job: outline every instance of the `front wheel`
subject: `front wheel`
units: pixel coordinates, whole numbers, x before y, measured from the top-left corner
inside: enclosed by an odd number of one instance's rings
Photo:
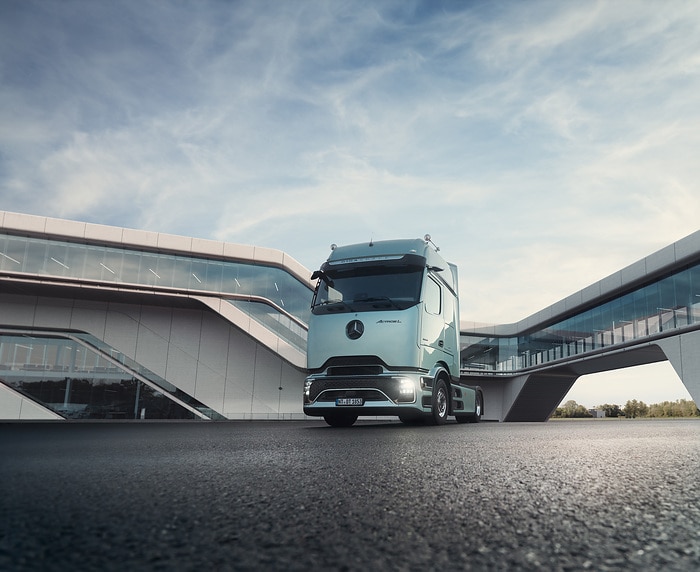
[[[358,417],[357,415],[341,414],[329,414],[323,416],[326,423],[332,427],[349,427],[354,424]]]
[[[429,419],[433,425],[442,425],[446,423],[449,412],[449,395],[446,383],[443,379],[439,379],[436,384],[433,396],[431,412]]]

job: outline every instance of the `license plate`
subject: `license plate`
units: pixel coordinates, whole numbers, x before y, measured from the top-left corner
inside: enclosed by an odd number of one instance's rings
[[[363,398],[358,398],[340,398],[336,399],[336,406],[362,406],[364,402]]]

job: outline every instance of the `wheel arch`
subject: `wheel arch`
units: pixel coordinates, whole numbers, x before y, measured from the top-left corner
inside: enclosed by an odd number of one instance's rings
[[[447,364],[439,360],[433,367],[428,374],[432,379],[432,386],[434,390],[438,380],[442,379],[445,383],[447,387],[448,409],[448,415],[453,415],[452,406],[453,401],[452,388],[453,381]]]

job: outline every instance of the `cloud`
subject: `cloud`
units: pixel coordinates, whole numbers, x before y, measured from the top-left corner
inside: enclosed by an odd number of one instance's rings
[[[29,1],[0,3],[0,204],[2,209],[280,248],[313,269],[327,257],[329,244],[431,234],[446,256],[460,266],[463,319],[486,322],[514,322],[698,229],[695,213],[700,211],[698,150],[700,126],[700,11],[692,2],[650,3],[630,2],[564,3],[545,0],[527,3],[329,2],[279,3],[205,1],[194,3],[66,0],[60,3]]]
[[[286,249],[311,266],[330,241],[431,232],[483,284],[504,279],[502,314],[523,312],[588,280],[563,280],[547,267],[564,268],[572,255],[602,273],[696,229],[678,205],[695,205],[697,173],[691,150],[697,147],[698,35],[691,33],[698,23],[698,11],[682,3],[673,10],[628,3],[573,5],[546,2],[435,9],[431,4],[275,4],[275,10],[262,11],[257,4],[206,2],[195,5],[119,2],[109,6],[75,1],[59,9],[44,3],[16,4],[4,20],[0,134],[0,195],[5,209],[250,242]],[[529,283],[541,294],[514,299],[510,283]],[[309,246],[308,233],[293,231],[297,224],[312,231],[322,250]],[[485,320],[493,303],[473,308]],[[500,287],[485,287],[494,298]]]

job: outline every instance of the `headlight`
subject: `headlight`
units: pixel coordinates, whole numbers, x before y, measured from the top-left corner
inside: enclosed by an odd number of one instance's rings
[[[415,387],[414,383],[411,379],[405,378],[401,378],[398,380],[399,386],[399,396],[398,401],[403,402],[413,402],[415,399]]]
[[[399,380],[399,390],[402,395],[407,394],[412,394],[414,390],[414,386],[412,380],[403,378]]]
[[[304,395],[307,399],[308,398],[310,394],[310,390],[312,383],[313,385],[313,380],[307,379],[305,380],[304,391]]]

